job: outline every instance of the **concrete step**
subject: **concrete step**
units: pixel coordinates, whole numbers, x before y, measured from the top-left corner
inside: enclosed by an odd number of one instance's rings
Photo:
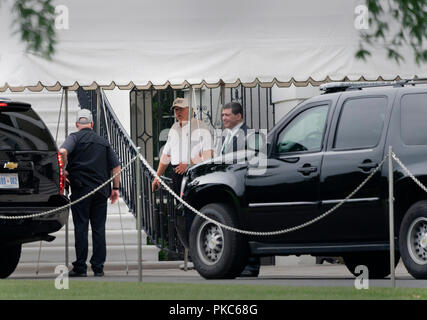
[[[60,110],[60,105],[59,103],[56,105],[34,105],[33,107],[37,112],[38,113],[44,115],[43,121],[47,122],[48,121],[44,119],[46,119],[50,116],[56,116],[53,118],[55,122],[58,119]],[[71,123],[75,123],[75,116],[80,109],[77,105],[71,104],[73,105],[69,105],[68,110],[68,118]],[[65,105],[63,105],[61,113],[61,120],[64,121],[65,119]]]
[[[18,101],[26,102],[31,104],[33,109],[36,111],[48,127],[54,139],[55,139],[59,114],[61,107],[61,98],[62,92],[52,92],[46,91],[33,93],[28,91],[18,93],[6,92],[0,94],[3,97],[9,98]],[[75,92],[69,92],[68,121],[69,133],[76,131],[75,124],[75,118],[79,109],[77,96]],[[61,146],[65,139],[65,103],[63,100],[58,136],[57,145]]]
[[[106,230],[136,230],[136,219],[130,214],[123,215],[115,214],[107,214]],[[68,225],[69,225],[69,230],[74,230],[74,226],[72,217],[71,213],[70,213]],[[65,230],[65,225],[61,230]]]
[[[65,123],[61,121],[59,125],[57,124],[57,120],[51,121],[53,122],[47,122],[44,118],[43,120],[51,132],[52,135],[55,139],[55,136],[57,128],[59,128],[58,131],[58,138],[60,137],[64,137],[65,135]],[[73,116],[73,122],[69,122],[68,129],[68,133],[70,134],[76,132],[77,132],[75,125],[75,116]]]
[[[137,230],[123,230],[123,232],[120,230],[110,230],[106,232],[106,238],[107,246],[113,245],[118,246],[123,245],[123,238],[125,246],[137,244]],[[52,234],[52,235],[56,237],[55,241],[49,242],[42,241],[42,247],[65,247],[65,239],[66,235],[64,229]],[[72,248],[74,245],[74,232],[69,232],[69,244]],[[40,244],[39,241],[25,244],[25,247],[34,247],[39,248]],[[147,235],[142,231],[142,244],[145,245],[147,244]],[[92,233],[93,232],[89,231],[88,239],[90,247],[92,244]]]
[[[107,248],[107,262],[113,262],[138,261],[138,250],[137,245],[130,245],[126,246],[126,251],[123,246],[119,245],[112,246],[110,244]],[[65,259],[65,248],[55,247],[42,247],[40,254],[40,262],[53,263],[58,263],[56,264],[64,263]],[[20,262],[23,263],[32,263],[37,264],[39,257],[39,247],[23,247]],[[158,254],[160,249],[153,245],[144,245],[142,248],[142,259],[148,261],[158,261]],[[75,251],[73,247],[70,247],[69,254],[70,261],[75,261]],[[92,253],[91,245],[89,246],[88,259],[89,261]]]
[[[45,91],[32,93],[34,92],[25,91],[18,93],[5,92],[0,94],[3,97],[9,98],[18,101],[26,102],[31,104],[33,109],[38,113],[45,123],[51,122],[55,124],[55,129],[61,107],[61,100],[62,92],[53,92]],[[68,110],[69,124],[74,126],[76,113],[79,109],[77,95],[75,92],[69,92],[69,99]],[[62,109],[60,122],[64,124],[65,116],[65,100],[62,103]]]
[[[55,128],[55,132],[57,127],[61,128],[59,129],[65,128],[65,117],[64,110],[62,110],[59,125],[58,124],[59,110],[54,109],[48,112],[41,112],[37,109],[36,111],[42,119],[45,124],[50,128],[52,127]],[[75,125],[77,113],[80,109],[76,109],[71,111],[69,109],[68,118],[68,131],[69,133],[76,132],[77,130]],[[59,130],[59,132],[66,132],[63,130]]]
[[[111,202],[112,201],[108,200],[107,205],[107,212],[110,213],[115,213],[120,214],[120,213],[124,215],[129,213],[129,214],[131,213],[128,208],[125,202],[122,198],[119,198],[119,202],[118,200],[115,204],[111,204]]]

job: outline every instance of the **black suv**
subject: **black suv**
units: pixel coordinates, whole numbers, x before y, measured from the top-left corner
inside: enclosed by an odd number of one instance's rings
[[[309,99],[301,103],[282,119],[268,134],[265,166],[260,165],[247,153],[240,162],[228,164],[215,159],[195,166],[188,170],[182,188],[183,199],[209,217],[230,226],[245,230],[264,232],[281,230],[300,225],[319,216],[343,200],[371,174],[387,154],[391,145],[395,154],[423,184],[427,186],[427,86],[420,81],[400,81],[392,83],[337,83],[324,86],[324,94]],[[226,230],[196,215],[181,205],[177,217],[177,228],[181,241],[188,247],[196,269],[204,278],[233,278],[239,275],[250,256],[293,255],[309,254],[315,256],[342,256],[349,271],[355,274],[355,266],[366,265],[371,278],[384,278],[390,273],[388,203],[388,162],[386,161],[365,186],[336,211],[324,218],[298,231],[273,236],[247,235]],[[416,278],[427,278],[427,195],[394,161],[395,232],[396,238],[396,265],[401,255],[408,272]]]
[[[64,170],[61,156],[49,131],[44,123],[29,104],[4,99],[0,99],[0,278],[6,278],[14,271],[20,259],[21,247],[23,243],[41,240],[51,241],[55,238],[48,234],[59,230],[66,222],[68,218],[68,208],[58,212],[38,217],[15,219],[4,219],[3,216],[24,216],[42,212],[62,206],[70,202],[64,195],[64,185],[65,181]]]

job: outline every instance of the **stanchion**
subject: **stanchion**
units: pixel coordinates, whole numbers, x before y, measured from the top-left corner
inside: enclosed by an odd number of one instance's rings
[[[184,271],[188,271],[188,261],[189,253],[188,248],[184,248]]]
[[[142,283],[142,241],[141,218],[141,177],[140,160],[141,159],[137,158],[136,163],[136,189],[137,195],[137,217],[138,239],[138,281]],[[140,153],[140,147],[137,148],[138,156]]]
[[[395,288],[395,263],[394,228],[394,206],[393,173],[393,165],[392,148],[390,145],[389,150],[389,206],[389,228],[390,240],[389,238],[390,244],[390,267],[392,287]]]
[[[65,264],[68,269],[69,263],[69,217],[67,217],[67,219],[65,227]],[[68,87],[64,87],[65,103],[65,121],[64,119],[65,125],[65,140],[68,136],[68,91]]]

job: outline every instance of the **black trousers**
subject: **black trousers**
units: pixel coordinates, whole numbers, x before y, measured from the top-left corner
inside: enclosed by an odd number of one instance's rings
[[[173,170],[172,177],[172,189],[179,197],[180,195],[180,190],[183,177],[183,175],[179,174],[174,171]],[[174,170],[177,166],[172,166]]]
[[[90,261],[93,272],[102,272],[106,258],[106,249],[105,228],[107,213],[107,198],[103,195],[99,193],[95,193],[95,194],[79,202],[71,207],[74,225],[76,260],[73,264],[75,271],[81,273],[86,272],[87,268],[86,262],[88,255],[88,227],[90,222],[92,233],[93,254]],[[78,199],[92,190],[84,187],[77,190],[72,190],[71,201]]]

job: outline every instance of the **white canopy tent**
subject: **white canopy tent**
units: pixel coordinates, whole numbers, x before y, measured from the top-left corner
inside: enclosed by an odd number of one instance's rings
[[[380,47],[372,49],[372,55],[367,62],[355,59],[355,53],[359,46],[359,30],[354,26],[358,15],[354,9],[365,1],[317,0],[288,1],[278,0],[222,0],[210,1],[188,0],[176,1],[154,0],[89,1],[77,0],[54,1],[55,5],[65,6],[66,10],[59,13],[66,18],[68,14],[69,29],[59,29],[56,53],[51,62],[31,53],[26,53],[18,35],[12,35],[10,5],[7,1],[0,8],[0,90],[22,91],[26,88],[32,91],[59,90],[64,86],[73,91],[80,87],[112,89],[117,86],[122,89],[146,88],[152,85],[162,87],[169,85],[180,87],[190,84],[194,87],[226,85],[235,86],[240,84],[270,86],[297,86],[316,85],[325,81],[358,80],[392,80],[397,78],[427,77],[427,65],[416,65],[409,47],[402,47],[401,52],[406,59],[399,65],[387,59],[385,50]]]

